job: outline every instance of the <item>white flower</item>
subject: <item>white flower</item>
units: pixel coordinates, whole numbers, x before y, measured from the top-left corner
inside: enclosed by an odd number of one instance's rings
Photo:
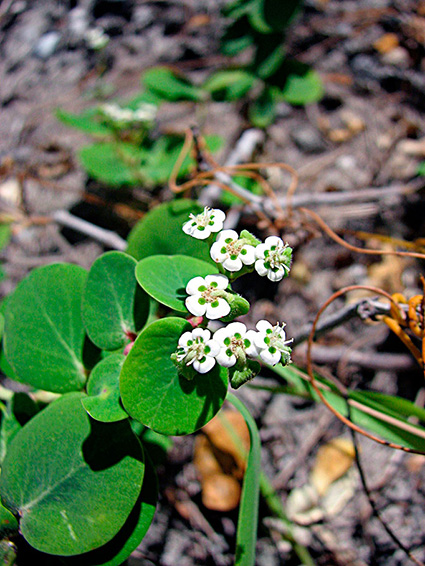
[[[205,207],[203,212],[197,215],[190,214],[190,220],[183,225],[183,231],[187,234],[197,239],[207,239],[211,233],[220,231],[223,227],[223,223],[225,219],[225,213],[218,209],[210,209],[209,207]]]
[[[244,264],[247,265],[252,265],[255,261],[255,247],[245,243],[244,239],[239,239],[237,232],[233,230],[223,230],[218,236],[216,241],[211,247],[210,254],[213,260],[217,263],[221,263],[226,270],[233,272],[241,270]]]
[[[231,367],[235,365],[238,359],[244,362],[246,361],[246,356],[255,357],[259,355],[254,342],[256,332],[251,330],[247,331],[245,324],[238,322],[234,322],[215,332],[214,339],[219,345],[220,351],[216,358],[217,362],[224,367]]]
[[[215,356],[219,353],[220,349],[219,345],[214,339],[210,339],[211,335],[209,330],[200,328],[196,328],[192,331],[186,332],[180,337],[176,354],[177,361],[182,362],[187,366],[193,365],[193,369],[202,374],[209,372],[214,366],[216,362]]]
[[[155,118],[157,109],[155,105],[147,103],[143,103],[134,111],[129,108],[122,108],[118,105],[114,103],[106,103],[101,106],[100,110],[105,117],[114,122],[121,124],[137,124],[151,121]]]
[[[289,362],[290,350],[288,346],[293,340],[286,340],[286,335],[283,329],[285,324],[272,326],[267,320],[261,320],[256,325],[258,332],[255,337],[254,341],[259,353],[260,358],[266,363],[270,365],[275,365],[281,361],[283,354],[283,360],[285,364]]]
[[[100,50],[104,48],[108,44],[109,40],[109,36],[100,28],[90,28],[86,33],[86,39],[89,46],[94,50]]]
[[[186,287],[186,291],[189,295],[185,302],[186,307],[190,313],[196,316],[205,316],[209,319],[214,320],[227,316],[231,309],[229,303],[221,296],[228,285],[228,278],[223,275],[209,275],[204,278],[199,276],[194,278],[189,281]]]
[[[258,245],[255,249],[255,255],[257,259],[255,262],[255,268],[260,276],[267,276],[271,281],[275,282],[279,281],[287,275],[290,269],[292,250],[288,245],[284,243],[282,239],[276,236],[271,236],[265,239],[265,243]]]

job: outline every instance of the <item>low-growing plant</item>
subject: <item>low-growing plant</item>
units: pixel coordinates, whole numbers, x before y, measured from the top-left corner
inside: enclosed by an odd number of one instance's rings
[[[286,32],[302,5],[302,0],[293,0],[283,3],[278,0],[233,0],[224,7],[225,30],[221,39],[221,50],[226,56],[233,57],[247,50],[252,53],[250,61],[243,65],[234,65],[214,72],[200,85],[194,85],[187,76],[165,67],[157,67],[149,70],[142,76],[142,83],[148,93],[159,100],[200,102],[205,101],[232,102],[243,99],[248,105],[248,118],[254,126],[264,128],[271,124],[275,119],[279,102],[284,102],[294,105],[306,105],[320,100],[323,95],[323,86],[319,76],[311,67],[298,61],[287,54],[285,46]]]
[[[155,211],[178,219],[160,227],[169,247],[167,256],[154,250],[152,232],[139,233],[138,240],[147,255],[138,261],[127,253],[111,251],[99,256],[88,272],[73,264],[52,264],[34,270],[19,285],[3,306],[5,324],[1,368],[10,378],[51,395],[8,393],[2,406],[0,491],[2,502],[0,522],[3,535],[19,545],[18,532],[36,551],[60,557],[64,564],[75,559],[80,564],[121,564],[141,541],[153,517],[157,498],[157,480],[149,446],[158,442],[159,435],[189,435],[203,426],[219,411],[228,395],[228,384],[236,389],[259,373],[261,361],[268,364],[289,363],[291,350],[282,326],[260,321],[255,332],[234,319],[249,311],[249,303],[231,289],[231,282],[251,270],[276,282],[289,275],[292,250],[278,237],[268,237],[263,244],[247,231],[222,230],[225,213],[182,200]],[[249,473],[255,489],[245,496],[251,509],[259,490]],[[208,327],[211,320],[227,322],[214,332]],[[241,547],[238,551],[243,563],[252,549]],[[250,518],[251,530],[256,531],[256,513]],[[202,260],[192,254],[194,245],[201,251]],[[247,417],[252,437],[256,425]],[[161,305],[161,316],[155,313],[155,304]],[[247,416],[239,400],[232,401]],[[258,443],[253,437],[252,448],[258,452]],[[136,251],[130,239],[129,251]]]

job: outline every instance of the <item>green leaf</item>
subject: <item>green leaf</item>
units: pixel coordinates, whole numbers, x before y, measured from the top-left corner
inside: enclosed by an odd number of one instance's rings
[[[10,535],[18,533],[18,522],[15,516],[7,509],[3,506],[0,501],[0,538],[4,538]],[[2,565],[5,562],[1,561]]]
[[[189,434],[202,427],[215,415],[222,405],[227,391],[227,371],[217,365],[207,374],[197,374],[191,382],[179,374],[170,357],[176,351],[179,338],[186,331],[192,328],[184,319],[170,317],[153,322],[137,338],[124,363],[120,378],[120,387],[123,406],[131,416],[146,426],[162,434],[173,435]]]
[[[244,480],[239,511],[236,541],[235,566],[254,566],[255,562],[255,550],[257,538],[258,520],[259,498],[261,470],[261,445],[258,430],[254,420],[245,405],[235,396],[229,392],[227,398],[243,416],[248,427],[250,436],[250,446]]]
[[[350,400],[350,417],[352,422],[380,436],[387,441],[397,443],[416,450],[425,451],[425,428],[410,423],[402,414],[398,413],[375,400],[369,393],[357,391],[349,391],[348,396]],[[283,367],[278,365],[272,368],[273,371],[295,386],[295,394],[308,396],[317,401],[321,400],[310,384],[308,376],[304,371],[292,366]],[[322,391],[325,398],[336,410],[347,417],[347,401],[338,393],[335,385],[320,376],[316,375],[317,382],[322,385]]]
[[[241,69],[235,69],[229,70],[218,71],[209,77],[204,83],[203,88],[211,94],[213,100],[218,101],[235,101],[245,96],[254,85],[256,81],[255,76],[249,72]]]
[[[119,379],[120,372],[126,356],[119,354],[112,354],[97,364],[91,373],[87,386],[88,397],[82,398],[82,404],[91,417],[96,420],[104,422],[115,422],[127,418],[128,414],[123,410],[120,404]]]
[[[140,543],[145,535],[152,521],[155,511],[158,495],[158,484],[156,472],[148,456],[145,463],[145,471],[141,493],[127,520],[124,525],[114,538],[106,544],[97,549],[85,554],[66,558],[61,560],[61,564],[68,566],[121,566]]]
[[[87,275],[86,271],[79,266],[68,264],[53,264],[33,270],[27,278],[20,283],[6,305],[4,347],[7,360],[12,368],[15,378],[36,388],[61,393],[82,389],[86,381],[86,377],[82,361],[85,332],[81,316],[81,306],[82,294]]]
[[[10,240],[11,236],[11,224],[9,223],[0,223],[0,250],[7,246]]]
[[[69,556],[87,552],[103,545],[113,538],[124,525],[139,496],[144,474],[143,451],[139,442],[132,432],[128,421],[105,424],[90,420],[81,403],[82,394],[74,393],[59,399],[33,418],[16,436],[10,446],[0,475],[0,493],[5,506],[20,516],[20,531],[29,544],[38,550],[51,554]]]
[[[154,255],[169,255],[182,254],[201,259],[211,261],[208,243],[191,237],[184,233],[182,229],[184,223],[188,221],[191,213],[197,215],[203,211],[203,207],[193,200],[182,199],[162,204],[147,213],[145,217],[137,223],[129,235],[127,252],[137,260]]]
[[[263,8],[264,18],[268,25],[274,30],[283,32],[291,23],[292,20],[302,6],[302,0],[286,0],[282,2],[278,0],[262,0]]]
[[[6,455],[8,446],[18,432],[38,411],[37,406],[30,396],[23,392],[13,393],[11,398],[6,405],[0,405],[2,413],[1,419],[0,440],[0,466]]]
[[[312,69],[302,66],[298,67],[292,66],[292,71],[290,67],[287,72],[286,81],[279,94],[282,99],[288,103],[294,105],[307,105],[319,101],[323,96],[324,91],[322,82],[319,75]]]
[[[112,251],[104,254],[95,260],[90,270],[83,298],[83,320],[89,336],[93,343],[102,349],[115,350],[126,345],[133,334],[138,332],[145,325],[149,312],[149,300],[147,295],[137,284],[135,276],[135,270],[137,263],[131,256],[122,252]]]
[[[252,125],[258,128],[266,128],[274,122],[276,115],[276,102],[274,94],[274,89],[265,87],[259,97],[249,106],[248,113],[249,120],[251,121]]]
[[[138,147],[134,144],[121,142],[117,143],[105,143],[92,144],[84,147],[79,151],[79,158],[82,166],[91,177],[113,187],[129,185],[134,185],[140,183],[140,168],[142,161],[146,156],[146,149]]]
[[[202,89],[195,86],[185,77],[166,67],[156,67],[145,72],[142,78],[142,83],[146,88],[162,99],[172,102],[185,101],[192,101],[196,102],[204,99],[204,93]]]
[[[419,165],[419,166],[417,170],[417,174],[423,176],[425,175],[425,161],[422,161]]]
[[[137,264],[136,271],[136,276],[137,280],[144,290],[152,297],[159,302],[179,312],[187,312],[185,305],[185,300],[188,296],[185,290],[187,283],[193,278],[197,276],[205,277],[207,275],[218,273],[218,268],[210,263],[194,258],[182,255],[167,256],[163,255],[156,255],[143,259]]]
[[[60,109],[56,110],[56,116],[63,124],[77,129],[94,136],[109,136],[112,132],[111,128],[101,123],[99,119],[99,111],[95,108],[84,111],[80,114],[70,113]]]

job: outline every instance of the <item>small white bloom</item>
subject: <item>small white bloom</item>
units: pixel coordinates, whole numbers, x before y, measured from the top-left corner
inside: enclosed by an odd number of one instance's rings
[[[101,106],[100,110],[105,117],[106,118],[121,125],[126,125],[137,124],[152,121],[155,117],[157,108],[154,104],[143,103],[134,111],[128,108],[122,108],[118,105],[114,103],[106,103]]]
[[[216,357],[220,350],[218,343],[214,339],[210,339],[212,335],[208,329],[196,328],[192,331],[186,332],[180,337],[176,354],[177,360],[184,363],[187,366],[193,365],[193,369],[202,374],[209,372],[214,366],[216,362]]]
[[[261,320],[256,325],[258,332],[255,337],[254,341],[259,353],[260,358],[266,363],[270,365],[275,365],[280,362],[284,353],[285,363],[289,361],[290,350],[288,346],[293,340],[286,340],[286,335],[284,330],[285,324],[272,326],[271,323],[265,320]]]
[[[204,278],[199,276],[194,278],[189,281],[186,287],[186,291],[189,295],[185,302],[186,307],[190,313],[196,316],[205,316],[209,319],[214,320],[227,316],[230,312],[231,308],[229,304],[221,295],[228,285],[228,278],[223,275],[209,275]]]
[[[282,239],[276,236],[271,236],[265,239],[265,243],[258,245],[255,249],[255,255],[257,259],[255,262],[255,269],[260,276],[267,276],[271,281],[275,282],[279,281],[288,274],[290,267],[292,250],[288,245],[284,243]]]
[[[235,365],[238,359],[246,360],[246,356],[255,357],[259,355],[254,342],[256,332],[251,330],[247,331],[246,327],[243,323],[237,322],[233,322],[215,332],[214,339],[219,345],[220,351],[216,358],[217,362],[224,367],[231,367]]]
[[[104,48],[108,44],[109,40],[109,36],[100,28],[91,28],[87,30],[86,35],[86,39],[88,44],[91,49],[96,50],[100,50]]]
[[[226,270],[233,272],[240,271],[244,265],[252,265],[255,261],[255,247],[244,243],[243,239],[239,239],[237,232],[233,230],[223,230],[218,236],[216,241],[211,247],[210,254],[213,260],[217,263],[221,263]]]
[[[197,215],[189,214],[190,220],[183,225],[183,231],[187,234],[197,239],[207,239],[211,233],[219,232],[223,227],[223,223],[225,219],[225,213],[218,209],[212,209],[208,207],[205,207],[203,212]]]

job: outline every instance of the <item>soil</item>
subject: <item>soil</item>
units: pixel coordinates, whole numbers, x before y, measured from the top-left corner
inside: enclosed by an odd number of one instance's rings
[[[0,207],[43,219],[63,209],[126,237],[138,217],[127,210],[144,212],[172,195],[166,186],[150,193],[141,186],[126,197],[124,208],[117,195],[87,178],[75,157],[88,138],[62,125],[54,115],[57,108],[76,112],[93,105],[100,97],[126,99],[139,92],[141,72],[157,64],[172,65],[199,82],[215,69],[231,64],[219,51],[219,40],[225,22],[219,11],[223,3],[210,0],[153,1],[147,0],[3,0],[0,4],[0,174]],[[425,155],[425,3],[412,0],[309,0],[287,35],[287,52],[314,67],[324,82],[325,94],[321,102],[302,108],[281,103],[276,121],[268,128],[254,158],[258,162],[285,162],[299,173],[298,193],[333,229],[385,234],[410,241],[424,236],[423,180],[416,173]],[[320,307],[338,288],[364,283],[409,296],[422,293],[417,260],[356,254],[331,241],[312,222],[307,226],[286,226],[282,235],[296,248],[292,276],[275,286],[248,276],[240,290],[254,306],[244,320],[251,329],[260,318],[287,322],[287,336],[295,336],[301,326],[312,320]],[[195,436],[176,438],[165,463],[159,467],[161,497],[154,521],[143,542],[127,562],[131,566],[229,565],[233,563],[237,512],[210,511],[201,502],[201,484],[192,460]],[[322,406],[297,398],[244,387],[236,392],[252,412],[260,431],[264,472],[275,485],[284,507],[293,489],[306,485],[319,447],[336,436],[351,437],[345,426]],[[384,327],[353,320],[327,333],[313,359],[348,385],[398,395],[424,403],[422,376],[406,349]],[[312,524],[297,527],[296,537],[308,547],[317,565],[402,565],[412,563],[374,516],[355,468],[330,511]],[[423,457],[397,452],[360,437],[361,459],[377,507],[401,541],[420,560],[425,561],[425,470]],[[51,222],[17,222],[10,244],[0,252],[5,276],[0,284],[0,296],[5,297],[32,268],[55,261],[69,261],[87,267],[106,249],[101,243]],[[161,106],[158,119],[160,131],[181,131],[196,124],[203,133],[220,134],[226,141],[217,161],[223,162],[248,126],[242,104],[210,103],[200,111],[187,103]],[[300,563],[279,533],[283,526],[261,504],[257,566],[295,565]],[[85,35],[88,28],[101,27],[111,38],[101,57],[88,47]],[[285,195],[289,177],[270,169],[269,181],[279,195]],[[249,208],[241,211],[238,228],[255,229],[256,217]],[[314,204],[312,196],[336,194],[345,195],[341,204]],[[305,366],[305,343],[294,348],[293,361]],[[257,384],[276,384],[271,373],[256,378]],[[364,189],[380,189],[378,198],[369,198]]]

